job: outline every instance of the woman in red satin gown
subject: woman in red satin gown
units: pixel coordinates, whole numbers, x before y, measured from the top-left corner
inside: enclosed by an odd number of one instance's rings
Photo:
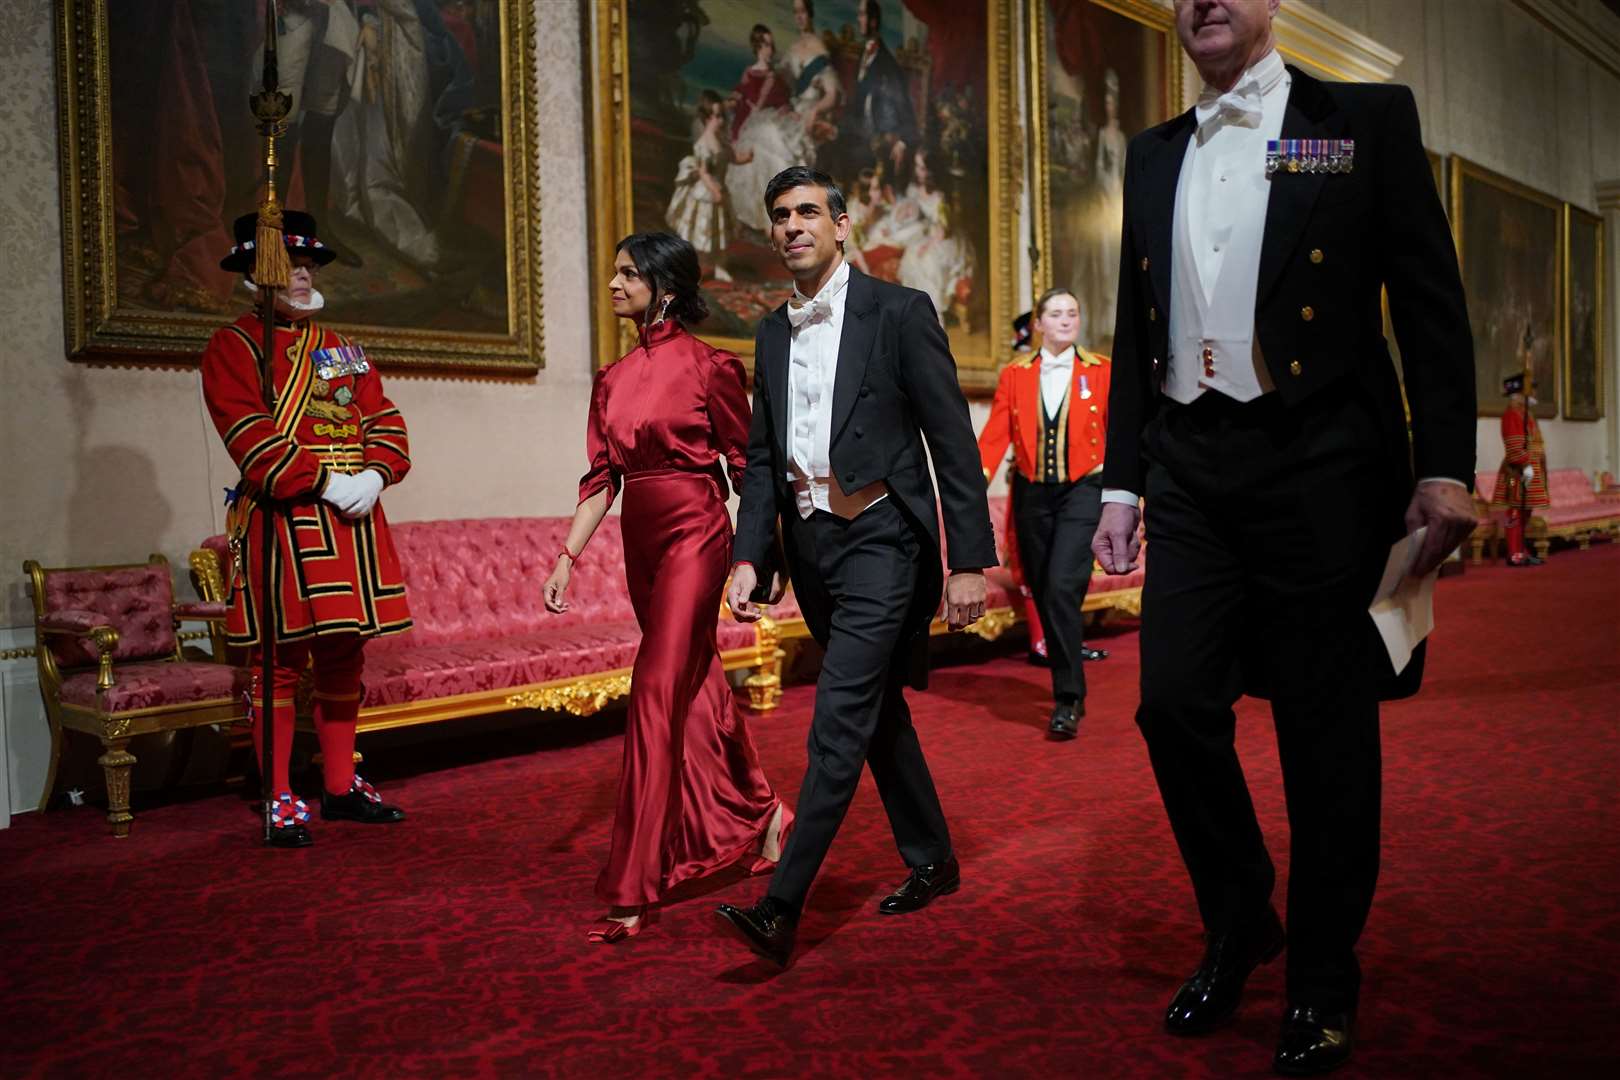
[[[764,775],[719,659],[715,627],[731,559],[732,525],[726,506],[725,477],[740,483],[751,417],[742,366],[735,356],[701,342],[686,330],[708,313],[698,293],[700,262],[690,243],[667,233],[636,234],[619,243],[611,287],[615,314],[640,322],[638,347],[598,373],[593,387],[587,441],[591,466],[580,482],[580,501],[566,544],[544,589],[549,610],[565,611],[570,568],[620,490],[627,584],[643,637],[634,665],[611,854],[595,889],[612,910],[589,934],[592,941],[616,942],[637,934],[664,893],[680,883],[752,856],[755,870],[766,869],[777,859],[792,818]]]

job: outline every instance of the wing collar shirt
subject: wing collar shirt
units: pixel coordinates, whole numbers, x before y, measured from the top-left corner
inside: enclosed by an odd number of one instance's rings
[[[1060,413],[1073,376],[1075,351],[1073,347],[1063,350],[1062,355],[1054,355],[1043,346],[1040,351],[1040,383],[1042,403],[1048,418],[1055,419]]]
[[[849,264],[842,263],[814,298],[805,298],[796,288],[787,308],[791,334],[788,389],[788,479],[794,488],[798,513],[804,519],[817,509],[850,519],[887,494],[887,488],[881,481],[847,496],[832,478],[830,458],[833,395],[840,343],[847,304],[847,287],[850,275]]]

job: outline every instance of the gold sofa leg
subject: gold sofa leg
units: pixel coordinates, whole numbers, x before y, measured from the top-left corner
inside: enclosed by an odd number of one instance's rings
[[[772,711],[778,707],[781,694],[781,673],[784,651],[777,647],[770,658],[756,665],[744,682],[749,694],[751,708],[758,712]]]
[[[133,816],[130,809],[131,768],[136,761],[135,756],[128,752],[129,737],[103,739],[105,751],[97,760],[104,770],[108,801],[107,819],[115,837],[128,837]]]

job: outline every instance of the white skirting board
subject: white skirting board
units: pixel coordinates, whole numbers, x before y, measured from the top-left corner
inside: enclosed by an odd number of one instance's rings
[[[31,657],[0,661],[0,767],[0,828],[9,827],[11,815],[36,809],[41,796],[49,760],[50,739],[49,728],[39,691],[36,661]],[[28,648],[33,645],[32,626],[20,628],[0,628],[0,649]]]

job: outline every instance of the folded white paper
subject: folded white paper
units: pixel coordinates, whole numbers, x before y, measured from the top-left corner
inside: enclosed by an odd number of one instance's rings
[[[1410,661],[1412,653],[1433,628],[1433,589],[1438,576],[1438,568],[1418,580],[1409,577],[1426,533],[1426,527],[1421,527],[1393,545],[1369,612],[1382,638],[1396,674],[1400,674]]]

